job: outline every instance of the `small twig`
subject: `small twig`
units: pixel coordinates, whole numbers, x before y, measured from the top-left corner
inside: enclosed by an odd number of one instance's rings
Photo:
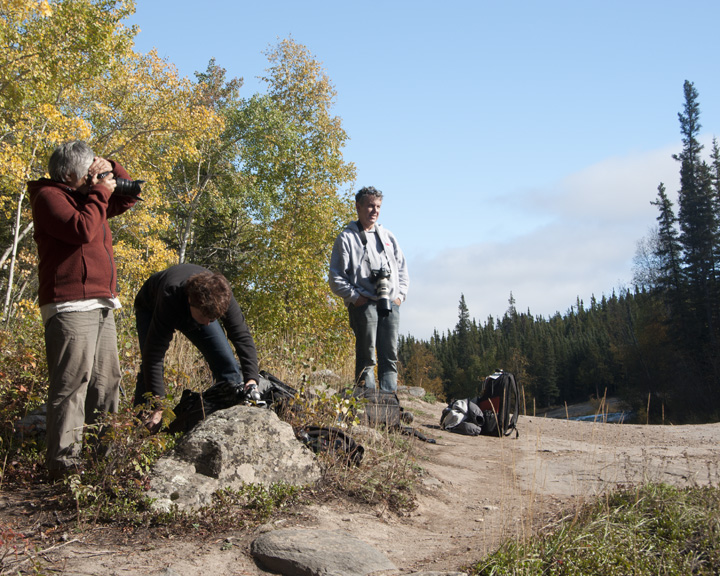
[[[14,565],[18,567],[26,563],[35,561],[35,556],[32,556],[26,549],[24,553],[27,557],[21,560],[11,561],[5,562],[3,558],[3,564],[6,564],[8,568]],[[44,550],[37,552],[37,556],[43,555],[51,551],[62,547],[75,542],[79,542],[78,538],[59,544],[54,545]],[[5,568],[3,567],[0,574],[5,574]]]
[[[0,471],[0,490],[2,487],[2,483],[3,485],[5,471],[7,462],[8,454],[7,452],[5,455],[2,468]]]
[[[39,551],[38,554],[44,554],[53,550],[61,548],[65,546],[76,542],[80,542],[82,540],[77,539],[73,539],[68,541],[67,541],[60,544],[56,544],[46,549]]]
[[[85,552],[78,552],[75,554],[80,555],[81,555],[86,558],[89,558],[98,556],[111,555],[118,554],[118,552],[111,550],[107,550],[105,551]]]

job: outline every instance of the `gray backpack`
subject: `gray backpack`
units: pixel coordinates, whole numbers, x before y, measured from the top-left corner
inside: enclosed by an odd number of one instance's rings
[[[466,435],[475,436],[482,434],[482,428],[484,421],[484,415],[482,411],[474,401],[474,399],[462,399],[460,400],[451,401],[441,414],[440,424],[441,428],[449,431]]]

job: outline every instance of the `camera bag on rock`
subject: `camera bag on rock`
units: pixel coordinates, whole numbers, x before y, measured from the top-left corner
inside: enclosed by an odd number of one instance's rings
[[[483,414],[482,435],[500,436],[508,436],[515,430],[516,439],[519,435],[517,423],[519,411],[519,389],[514,374],[500,370],[485,379],[482,394],[472,401],[479,407]]]
[[[298,395],[298,391],[267,371],[260,370],[260,381],[258,385],[258,389],[262,401],[266,403],[267,407],[271,408],[279,415],[286,410],[294,408],[294,400]]]
[[[168,429],[171,433],[181,432],[185,433],[192,429],[196,424],[217,410],[231,407],[245,401],[246,397],[243,384],[221,381],[214,384],[202,393],[185,389],[178,404],[173,409],[176,418],[169,424]]]
[[[260,401],[252,401],[245,392],[243,384],[224,381],[217,382],[201,393],[187,389],[183,390],[181,399],[173,409],[176,418],[169,424],[168,429],[171,433],[187,432],[215,411],[228,408],[240,404],[246,404],[270,408],[280,415],[281,411],[287,408],[291,400],[295,398],[297,391],[266,371],[261,371],[258,389],[260,396]]]

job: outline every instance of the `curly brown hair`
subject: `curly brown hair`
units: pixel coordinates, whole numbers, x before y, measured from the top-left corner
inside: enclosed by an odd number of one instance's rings
[[[203,272],[190,276],[186,282],[186,291],[190,305],[199,309],[206,318],[214,320],[219,318],[225,314],[228,309],[233,296],[231,287],[228,281],[222,274],[210,272]]]

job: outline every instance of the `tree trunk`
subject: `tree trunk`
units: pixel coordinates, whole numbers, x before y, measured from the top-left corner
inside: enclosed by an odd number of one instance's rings
[[[25,195],[24,189],[18,198],[17,209],[13,234],[13,242],[10,248],[11,255],[6,292],[3,308],[2,320],[5,324],[8,320],[14,279],[14,274],[17,255],[17,249],[20,241],[23,238],[26,231],[32,228],[32,222],[21,234],[20,229],[22,213],[22,205]]]

